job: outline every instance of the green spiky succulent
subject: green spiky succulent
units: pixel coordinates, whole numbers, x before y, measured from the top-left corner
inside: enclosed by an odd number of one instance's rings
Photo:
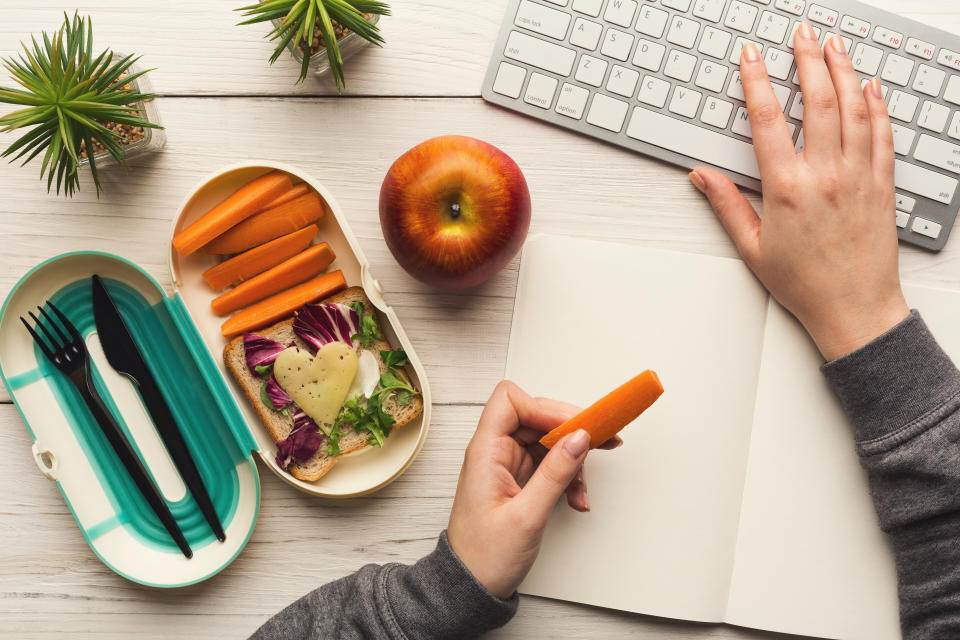
[[[133,90],[134,82],[149,70],[131,73],[130,68],[139,58],[130,55],[114,62],[114,54],[108,49],[93,57],[92,24],[89,18],[81,19],[76,13],[72,19],[65,14],[63,26],[51,37],[44,31],[41,42],[32,36],[32,46],[22,43],[23,51],[18,58],[3,59],[3,65],[21,88],[0,87],[0,101],[26,107],[0,117],[0,132],[10,132],[27,126],[33,128],[10,145],[0,157],[14,156],[11,163],[25,156],[24,165],[43,153],[41,178],[46,174],[48,193],[56,179],[56,190],[71,197],[79,188],[78,170],[82,147],[86,150],[98,197],[102,190],[99,179],[93,143],[98,142],[121,164],[126,162],[120,134],[108,128],[105,123],[147,128],[162,128],[146,120],[139,110],[129,105],[157,97]]]
[[[303,43],[303,56],[298,83],[305,80],[313,53],[311,45],[319,22],[320,35],[324,44],[338,92],[342,91],[345,82],[342,65],[342,59],[333,22],[335,21],[364,39],[379,46],[384,42],[377,26],[366,19],[365,14],[390,15],[390,9],[386,3],[375,0],[264,0],[261,2],[237,9],[250,19],[239,24],[245,25],[274,20],[279,22],[268,36],[271,40],[280,40],[269,62],[274,63],[290,43]]]

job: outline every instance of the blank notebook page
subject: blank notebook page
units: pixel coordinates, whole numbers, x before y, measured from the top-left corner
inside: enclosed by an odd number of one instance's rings
[[[523,255],[506,374],[532,394],[548,396],[586,406],[645,369],[657,370],[666,391],[656,404],[622,433],[626,445],[613,452],[599,451],[589,454],[585,469],[593,511],[582,515],[560,504],[546,532],[540,557],[520,592],[657,615],[703,621],[723,621],[727,604],[768,297],[741,261],[554,237],[535,237],[528,242]]]

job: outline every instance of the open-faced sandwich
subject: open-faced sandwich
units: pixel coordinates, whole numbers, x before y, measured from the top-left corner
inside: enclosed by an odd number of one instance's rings
[[[414,421],[423,411],[422,399],[407,369],[407,359],[403,350],[393,350],[383,336],[375,309],[361,287],[350,287],[315,304],[306,304],[295,311],[294,316],[264,329],[234,338],[224,349],[224,362],[278,446],[277,464],[300,480],[316,481],[331,469],[339,457],[367,446],[383,446],[391,431]]]

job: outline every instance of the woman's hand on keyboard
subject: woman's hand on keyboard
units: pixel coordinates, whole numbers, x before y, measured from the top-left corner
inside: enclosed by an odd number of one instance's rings
[[[763,220],[730,180],[716,171],[703,168],[690,173],[692,182],[705,193],[747,264],[778,301],[797,316],[829,361],[852,352],[896,325],[910,314],[899,283],[897,234],[895,225],[894,148],[887,108],[876,78],[863,88],[838,35],[830,39],[822,51],[811,26],[805,24],[797,31],[795,50],[805,107],[803,125],[804,150],[797,153],[759,52],[751,44],[743,47],[741,74],[763,186]]]

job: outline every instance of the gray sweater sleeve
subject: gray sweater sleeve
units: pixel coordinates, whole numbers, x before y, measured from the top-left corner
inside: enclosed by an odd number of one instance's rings
[[[869,476],[870,488],[882,526],[892,542],[899,581],[901,623],[906,640],[960,638],[960,373],[937,343],[916,311],[908,319],[860,350],[823,366],[823,372],[854,425],[858,454]]]
[[[444,530],[435,550],[412,566],[396,564],[368,565],[353,574],[323,586],[302,597],[271,618],[250,637],[256,640],[356,639],[412,640],[473,638],[507,623],[517,610],[518,597],[515,592],[510,600],[504,601],[487,592],[462,563],[451,548]]]

